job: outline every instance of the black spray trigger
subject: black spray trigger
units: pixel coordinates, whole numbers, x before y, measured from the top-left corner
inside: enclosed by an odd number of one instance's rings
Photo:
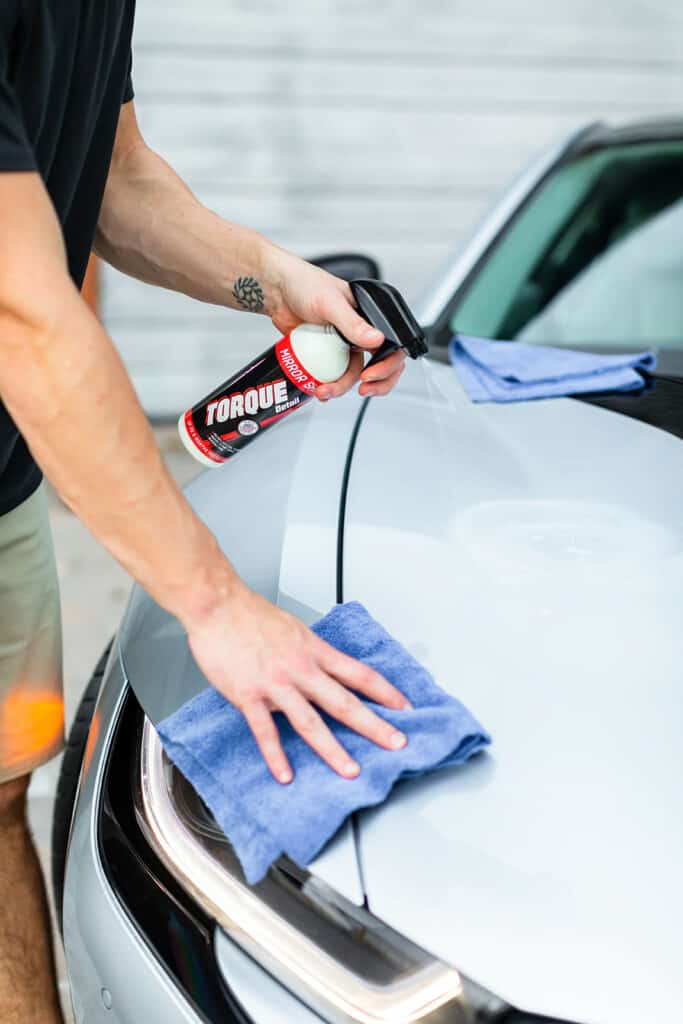
[[[426,354],[428,350],[424,334],[401,294],[396,288],[385,282],[372,279],[359,279],[350,282],[350,287],[360,313],[372,326],[380,330],[385,340],[365,367],[377,364],[400,348],[404,349],[411,358],[415,359]]]
[[[369,361],[366,363],[364,368],[370,367],[379,363],[398,350],[399,347],[394,342],[385,340]]]

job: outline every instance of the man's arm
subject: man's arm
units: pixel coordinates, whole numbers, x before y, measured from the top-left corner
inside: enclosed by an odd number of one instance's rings
[[[356,314],[348,284],[283,250],[252,230],[226,221],[202,205],[166,162],[146,145],[137,123],[133,101],[122,106],[112,162],[95,241],[96,252],[119,270],[146,282],[179,291],[202,301],[269,315],[277,328],[285,334],[300,322],[332,323],[359,348],[372,349],[380,344],[383,336]],[[361,374],[361,395],[384,395],[394,386],[404,366],[403,352],[397,353]],[[350,388],[362,372],[362,353],[354,352],[349,370],[341,381],[318,389],[319,398],[336,397]],[[245,278],[255,282],[247,298],[239,285]]]
[[[304,737],[341,775],[356,773],[311,702],[387,748],[400,744],[400,734],[373,714],[346,687],[357,690],[388,706],[403,707],[405,699],[376,673],[331,648],[298,622],[253,592],[240,581],[207,528],[196,517],[164,467],[145,417],[114,347],[69,278],[61,233],[51,202],[37,173],[0,173],[0,206],[4,215],[0,239],[0,394],[37,460],[68,505],[144,588],[185,626],[193,654],[210,682],[243,711],[275,776],[285,782],[291,776],[270,712],[280,708]]]

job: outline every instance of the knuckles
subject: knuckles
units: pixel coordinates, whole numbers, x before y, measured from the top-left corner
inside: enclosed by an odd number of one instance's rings
[[[282,698],[291,690],[291,677],[286,668],[280,666],[276,666],[271,669],[269,680],[262,685],[261,690],[262,694],[272,699],[277,703]]]
[[[317,731],[319,724],[319,717],[315,711],[309,705],[306,709],[302,709],[298,715],[296,721],[296,729],[304,737],[313,735]]]
[[[377,689],[378,678],[373,669],[363,664],[357,675],[357,684],[365,689]]]
[[[359,706],[359,702],[355,696],[348,691],[342,689],[335,702],[335,711],[340,717],[349,718],[353,716],[358,710]]]

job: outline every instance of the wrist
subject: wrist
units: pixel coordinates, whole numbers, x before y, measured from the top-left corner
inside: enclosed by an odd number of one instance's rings
[[[234,603],[247,588],[211,536],[207,551],[190,572],[190,581],[184,584],[173,611],[189,635],[210,626],[228,613]]]
[[[254,230],[224,222],[223,226],[227,233],[224,244],[221,275],[223,288],[223,304],[230,308],[273,316],[282,303],[284,275],[281,258],[287,254],[276,245]]]
[[[258,245],[257,262],[259,269],[259,279],[264,291],[264,307],[263,312],[272,318],[283,305],[284,297],[284,286],[286,275],[286,262],[289,254],[274,243],[260,235]]]

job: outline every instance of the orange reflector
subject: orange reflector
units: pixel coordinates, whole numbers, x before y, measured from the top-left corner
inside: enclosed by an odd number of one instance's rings
[[[100,720],[99,711],[96,710],[93,717],[87,739],[83,762],[84,768],[83,767],[84,776],[88,773],[93,754],[99,737],[100,729]]]
[[[53,692],[44,692],[28,689],[18,689],[8,695],[0,705],[0,764],[4,770],[11,769],[14,764],[21,764],[42,753],[47,753],[59,745],[63,737],[64,723],[64,702],[62,696]]]

